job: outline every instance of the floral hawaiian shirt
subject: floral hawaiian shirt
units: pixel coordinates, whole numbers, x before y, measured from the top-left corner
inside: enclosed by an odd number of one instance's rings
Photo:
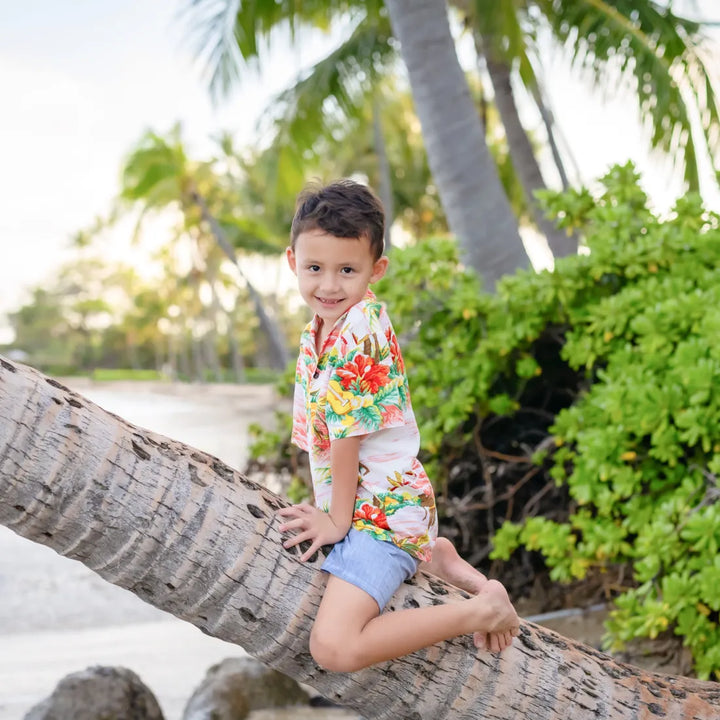
[[[370,533],[380,540],[390,541],[420,560],[428,560],[437,534],[436,508],[432,486],[417,456],[419,449],[419,434],[411,405],[403,361],[395,333],[383,306],[369,290],[365,297],[337,321],[318,356],[316,349],[317,317],[313,318],[302,334],[296,373],[292,441],[309,454],[316,506],[327,511],[331,500],[330,444],[333,440],[362,434],[359,453],[358,484],[352,527]]]

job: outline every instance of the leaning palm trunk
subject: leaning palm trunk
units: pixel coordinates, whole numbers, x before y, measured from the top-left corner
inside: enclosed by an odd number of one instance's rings
[[[382,124],[382,120],[379,97],[377,95],[373,98],[372,109],[373,141],[373,147],[378,161],[378,189],[385,213],[385,226],[384,231],[385,253],[389,252],[391,248],[391,227],[394,221],[394,208],[392,186],[392,176]]]
[[[546,217],[534,193],[547,188],[529,138],[521,123],[512,87],[510,69],[506,62],[492,58],[492,39],[484,38],[482,43],[476,42],[480,50],[485,50],[484,55],[488,72],[493,87],[496,105],[506,134],[509,152],[513,167],[521,184],[531,210],[533,219],[545,237],[554,257],[557,258],[576,253],[578,248],[577,236],[567,233]]]
[[[720,716],[720,688],[715,684],[643,672],[530,623],[524,623],[513,647],[499,656],[475,650],[469,636],[442,643],[402,659],[352,674],[333,674],[317,668],[308,652],[308,633],[324,587],[318,559],[302,564],[294,551],[283,550],[275,518],[281,499],[204,452],[132,425],[36,371],[0,358],[0,522],[24,537],[49,546],[61,554],[80,561],[107,580],[128,589],[146,601],[200,627],[205,633],[236,643],[263,662],[316,688],[319,692],[371,718],[520,720],[524,718],[642,720],[709,720]],[[459,601],[459,592],[422,573],[395,593],[390,609]]]
[[[217,242],[222,250],[235,266],[245,283],[260,324],[268,337],[271,353],[270,361],[275,369],[284,370],[289,362],[289,357],[286,344],[282,336],[282,332],[277,322],[267,314],[261,296],[242,269],[232,246],[228,240],[218,221],[210,211],[204,197],[196,190],[191,190],[191,196],[200,209],[203,220],[208,224]]]
[[[402,57],[407,67],[413,98],[421,126],[429,163],[451,230],[458,238],[464,261],[482,276],[486,290],[492,291],[500,277],[528,265],[528,258],[519,235],[518,224],[502,185],[496,167],[486,143],[482,123],[473,104],[468,86],[457,56],[456,47],[450,30],[446,3],[442,0],[386,0],[394,35],[398,38]]]

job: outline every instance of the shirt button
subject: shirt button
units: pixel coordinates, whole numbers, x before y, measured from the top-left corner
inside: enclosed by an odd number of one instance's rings
[[[316,379],[319,377],[320,372],[316,369],[314,373],[313,374],[313,378]]]

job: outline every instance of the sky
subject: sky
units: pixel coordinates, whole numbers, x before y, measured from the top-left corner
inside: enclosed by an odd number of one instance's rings
[[[106,214],[119,190],[119,172],[123,158],[148,127],[163,133],[179,120],[192,155],[199,157],[210,150],[212,136],[222,130],[235,134],[237,147],[256,142],[255,124],[275,93],[282,89],[330,43],[324,38],[291,50],[282,40],[271,47],[261,75],[246,70],[241,86],[226,102],[214,105],[188,42],[187,26],[179,15],[187,0],[25,0],[21,2],[0,2],[0,169],[0,243],[0,343],[12,339],[4,315],[28,300],[30,288],[51,282],[62,262],[70,257],[68,246],[72,234],[91,225],[95,217]],[[570,73],[561,56],[549,57],[544,73],[556,118],[587,183],[603,174],[610,164],[633,159],[643,174],[646,188],[659,209],[667,209],[683,190],[668,162],[647,155],[643,133],[627,98],[602,98]],[[719,10],[717,0],[696,0],[701,11]],[[709,205],[720,211],[720,194],[707,195]],[[720,44],[720,31],[712,34]]]

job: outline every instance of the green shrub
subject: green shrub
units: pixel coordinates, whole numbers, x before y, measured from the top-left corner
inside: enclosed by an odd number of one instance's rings
[[[595,199],[587,190],[545,194],[546,205],[565,227],[582,235],[589,252],[557,261],[554,272],[521,271],[500,281],[495,296],[481,292],[477,277],[461,267],[454,242],[436,238],[392,253],[389,275],[374,288],[386,303],[402,345],[424,448],[422,458],[438,491],[441,526],[472,564],[501,563],[503,582],[518,591],[545,565],[556,582],[608,577],[604,590],[615,600],[605,639],[611,650],[634,638],[674,631],[692,652],[699,677],[720,676],[720,556],[720,487],[720,282],[720,234],[718,217],[704,212],[696,196],[682,197],[669,219],[659,219],[650,210],[632,165],[614,168],[602,181],[605,193]]]
[[[455,515],[473,499],[485,515],[463,521],[471,531],[487,529],[494,548],[490,558],[511,561],[518,550],[541,553],[553,579],[566,582],[600,574],[622,578],[622,567],[632,570],[623,587],[609,588],[616,603],[607,626],[606,645],[615,650],[634,637],[652,637],[672,629],[691,650],[699,677],[720,676],[720,561],[717,552],[720,541],[720,344],[720,236],[718,216],[704,212],[697,196],[681,198],[669,219],[661,220],[651,212],[632,166],[616,167],[602,180],[606,192],[596,200],[585,190],[563,194],[547,193],[544,201],[566,227],[581,234],[590,252],[558,261],[554,272],[520,272],[501,281],[495,297],[479,293],[476,279],[458,266],[452,242],[429,241],[393,254],[391,274],[376,291],[388,304],[397,330],[401,331],[415,409],[434,477],[445,492],[445,510]],[[544,477],[568,493],[562,509],[553,504],[498,505],[497,497],[506,496],[530,472],[525,462],[531,454],[536,468],[532,492],[549,494]],[[460,508],[452,487],[452,475],[468,457],[468,447],[476,454],[474,482],[468,481]],[[548,422],[530,425],[536,440],[521,437],[528,412],[548,413]],[[541,408],[532,398],[555,391],[559,395]],[[488,439],[499,424],[506,435]]]
[[[631,167],[615,168],[604,180],[607,190],[597,204],[584,203],[583,193],[547,196],[551,207],[562,212],[568,225],[582,230],[591,255],[560,261],[554,274],[562,290],[569,323],[562,355],[572,368],[584,368],[594,378],[591,387],[570,407],[560,412],[552,428],[558,446],[551,473],[568,487],[574,510],[566,523],[560,524],[537,518],[519,528],[508,525],[497,533],[495,555],[505,557],[522,542],[542,551],[558,580],[584,576],[588,569],[628,563],[632,567],[633,583],[618,594],[607,628],[606,644],[615,650],[634,637],[654,637],[671,627],[692,651],[698,676],[705,678],[720,671],[720,633],[717,624],[720,607],[720,563],[717,552],[720,541],[720,492],[717,481],[720,470],[720,351],[717,340],[720,329],[720,235],[717,216],[705,214],[696,196],[680,199],[671,218],[662,222],[649,212]]]

